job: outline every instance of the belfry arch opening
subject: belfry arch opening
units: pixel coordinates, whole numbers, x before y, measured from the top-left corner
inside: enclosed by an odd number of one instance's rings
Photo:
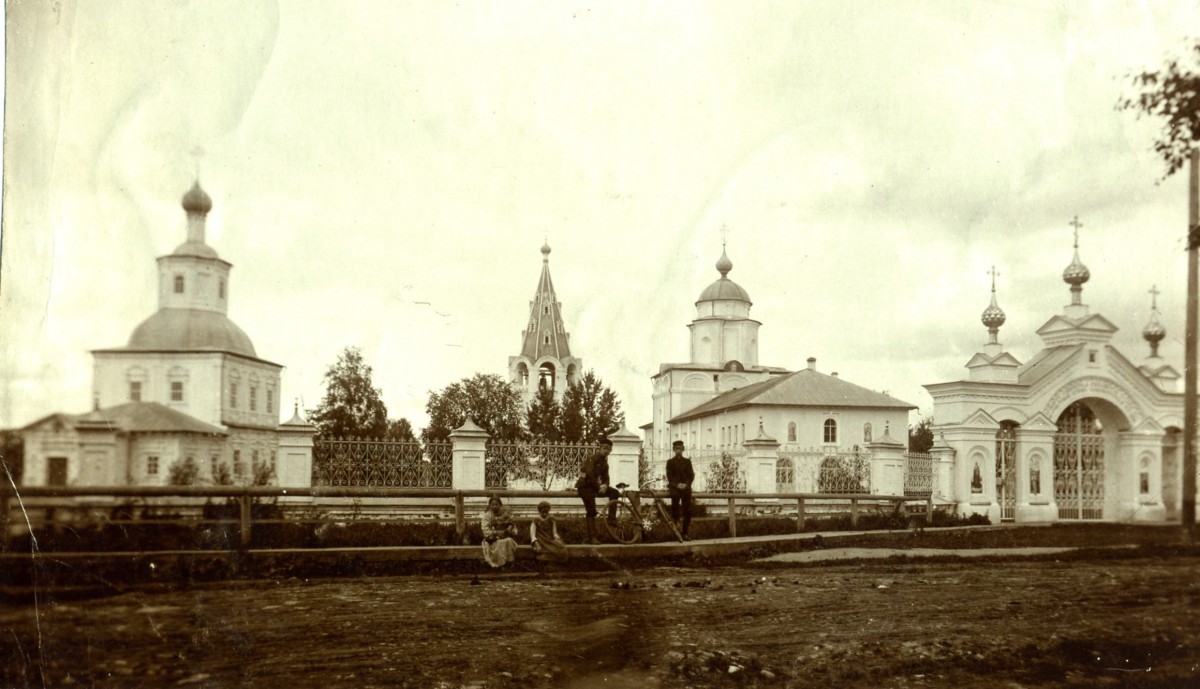
[[[538,383],[539,387],[554,390],[556,385],[556,370],[553,364],[546,362],[539,367],[539,379]]]

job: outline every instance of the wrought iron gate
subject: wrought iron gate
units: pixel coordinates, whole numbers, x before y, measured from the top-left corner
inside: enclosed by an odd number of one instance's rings
[[[1054,490],[1060,519],[1101,519],[1103,515],[1104,487],[1104,442],[1101,423],[1087,405],[1081,402],[1075,402],[1060,416],[1054,442]]]
[[[1005,421],[996,435],[996,451],[995,472],[997,501],[1000,507],[1000,516],[1002,521],[1014,519],[1016,497],[1015,493],[1016,483],[1015,461],[1016,457],[1016,425]]]

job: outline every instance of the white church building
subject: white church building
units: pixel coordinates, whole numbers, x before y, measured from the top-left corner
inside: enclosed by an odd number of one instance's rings
[[[898,433],[907,428],[908,413],[917,406],[841,379],[836,372],[827,374],[817,371],[816,360],[809,357],[806,368],[796,371],[760,364],[758,354],[760,322],[750,318],[751,299],[746,290],[728,277],[733,265],[724,249],[716,267],[720,277],[702,291],[696,303],[696,317],[688,326],[691,333],[690,359],[684,363],[663,363],[653,379],[653,421],[643,426],[645,447],[657,458],[668,457],[672,441],[683,440],[691,453],[709,450],[739,452],[746,441],[764,435],[788,447],[817,449],[833,453],[862,448],[885,437],[889,428]]]
[[[213,203],[197,182],[181,200],[187,221],[186,240],[172,252],[157,259],[158,310],[135,328],[125,346],[94,350],[93,410],[86,414],[54,413],[22,428],[25,447],[25,485],[164,485],[172,465],[190,459],[199,469],[200,479],[212,481],[222,474],[239,483],[250,481],[256,471],[275,469],[281,365],[259,357],[248,335],[228,318],[231,265],[205,242],[205,222]]]
[[[1036,330],[1044,346],[1024,364],[999,341],[998,332],[1006,316],[997,304],[993,272],[992,301],[981,316],[990,340],[966,364],[966,378],[924,386],[934,399],[935,461],[939,499],[956,504],[959,512],[987,514],[992,522],[1077,520],[1156,521],[1177,517],[1181,492],[1181,430],[1183,426],[1183,395],[1177,391],[1178,372],[1158,355],[1158,344],[1165,335],[1154,303],[1150,320],[1141,333],[1150,346],[1145,356],[1128,356],[1111,344],[1118,326],[1082,302],[1082,289],[1091,274],[1080,259],[1076,234],[1075,255],[1061,277],[1070,287],[1071,302]]]

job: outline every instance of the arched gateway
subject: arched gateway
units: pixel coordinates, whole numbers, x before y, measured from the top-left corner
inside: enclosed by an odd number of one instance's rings
[[[991,301],[981,318],[990,339],[966,364],[969,375],[963,380],[925,386],[933,398],[935,498],[962,514],[985,514],[995,523],[1006,519],[1019,522],[1068,520],[1159,521],[1172,517],[1180,503],[1181,475],[1176,428],[1182,426],[1183,399],[1177,388],[1179,374],[1158,355],[1158,343],[1166,336],[1153,301],[1150,322],[1142,331],[1151,352],[1136,364],[1111,343],[1118,326],[1082,303],[1082,287],[1090,279],[1090,271],[1080,262],[1077,233],[1074,255],[1062,278],[1070,286],[1071,302],[1038,329],[1044,347],[1024,364],[1000,344],[997,333],[1007,318],[996,302],[996,273],[993,269]]]

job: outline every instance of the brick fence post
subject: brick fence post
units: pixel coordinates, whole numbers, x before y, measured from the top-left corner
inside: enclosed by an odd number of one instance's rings
[[[641,447],[641,439],[623,425],[619,430],[607,437],[613,444],[609,459],[610,480],[613,486],[624,482],[633,489],[640,488],[639,482],[638,459]]]
[[[276,468],[276,474],[278,485],[283,488],[310,488],[312,484],[314,440],[317,428],[305,420],[300,414],[296,404],[292,418],[277,427],[278,453]],[[311,496],[285,496],[281,499],[288,502],[311,502]]]
[[[904,495],[904,463],[905,445],[894,439],[890,436],[890,427],[885,427],[885,434],[876,441],[867,445],[872,454],[870,459],[871,481],[871,494],[900,496]]]

